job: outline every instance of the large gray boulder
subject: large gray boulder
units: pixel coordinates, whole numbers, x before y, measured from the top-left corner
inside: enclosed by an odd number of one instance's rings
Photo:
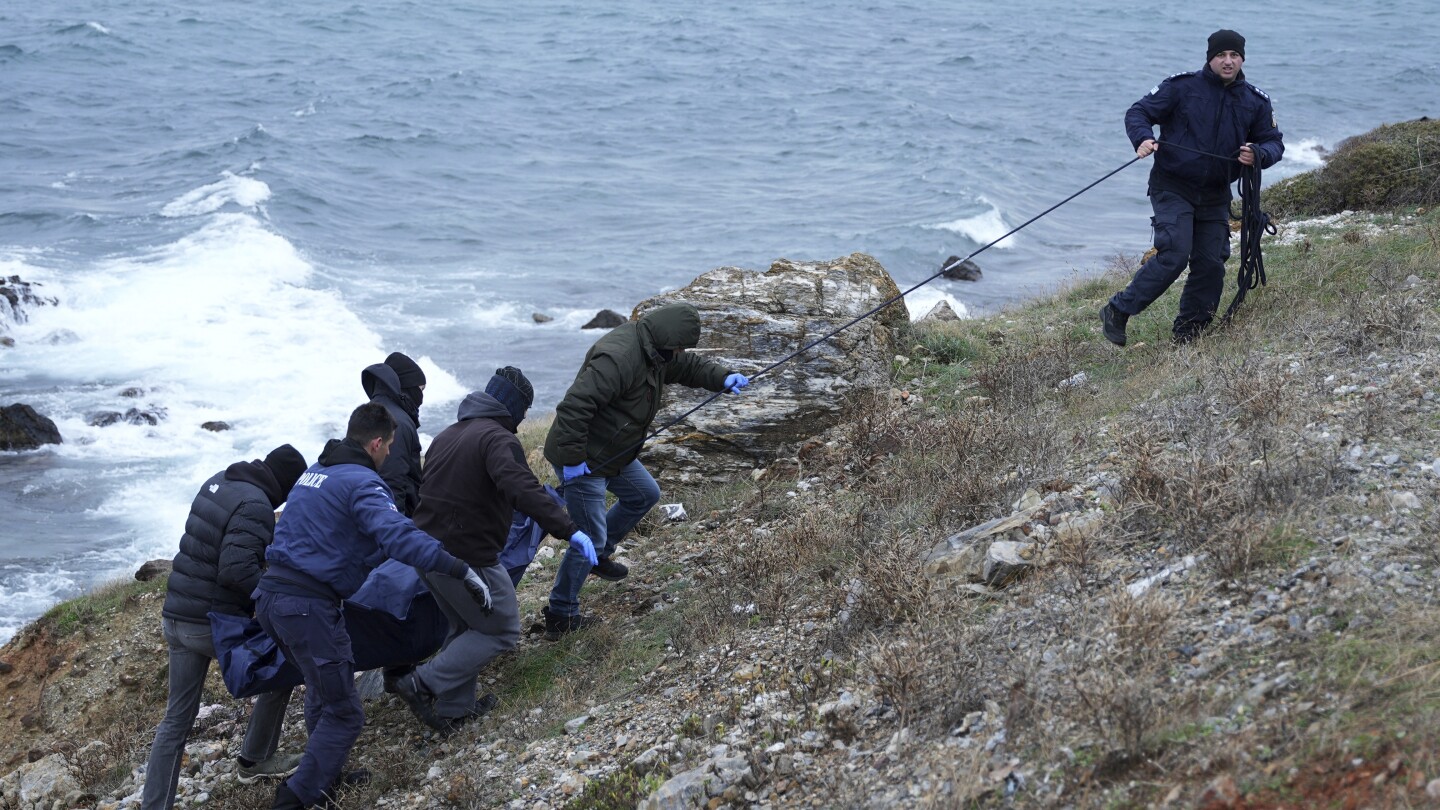
[[[43,444],[57,444],[63,441],[54,421],[38,413],[29,405],[22,403],[15,403],[0,409],[0,450],[11,451],[36,449]]]
[[[650,441],[642,456],[653,471],[679,481],[721,480],[796,452],[797,445],[838,423],[846,398],[860,388],[888,388],[898,331],[910,318],[903,299],[759,378],[739,395],[726,394]],[[858,253],[830,261],[804,262],[780,259],[764,272],[726,266],[703,274],[686,287],[647,299],[636,307],[631,318],[668,303],[687,302],[699,308],[703,326],[700,344],[694,350],[749,376],[899,294],[899,288],[881,265],[868,255]],[[675,385],[667,387],[666,404],[651,427],[662,426],[711,395],[708,391]]]

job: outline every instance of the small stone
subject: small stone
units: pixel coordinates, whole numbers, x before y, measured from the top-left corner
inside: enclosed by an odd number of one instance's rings
[[[582,715],[565,722],[564,727],[565,733],[572,735],[578,733],[581,728],[591,720],[590,715]]]
[[[532,315],[532,319],[534,323],[539,324],[549,323],[555,320],[552,316],[538,312],[534,312]]]

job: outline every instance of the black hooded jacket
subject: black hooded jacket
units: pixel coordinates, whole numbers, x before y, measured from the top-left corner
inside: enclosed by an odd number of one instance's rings
[[[415,524],[441,542],[449,552],[475,568],[493,566],[505,544],[515,510],[530,516],[549,534],[567,541],[577,529],[564,507],[554,501],[540,484],[527,462],[512,417],[506,407],[490,395],[479,391],[470,393],[459,406],[456,422],[437,435],[428,449]]]
[[[388,456],[378,472],[391,490],[397,509],[408,518],[414,515],[421,481],[421,467],[418,408],[401,390],[399,377],[391,367],[382,362],[366,367],[362,373],[362,385],[369,400],[382,404],[396,421],[395,437]]]
[[[193,501],[168,582],[162,615],[180,621],[207,623],[209,611],[245,616],[253,615],[253,603],[250,596],[263,572],[265,551],[273,537],[275,522],[274,511],[287,497],[270,468],[260,460],[236,462],[204,482]]]

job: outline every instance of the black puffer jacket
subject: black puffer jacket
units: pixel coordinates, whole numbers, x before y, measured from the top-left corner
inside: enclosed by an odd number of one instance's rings
[[[253,613],[252,593],[263,571],[265,551],[272,539],[275,525],[274,509],[284,502],[285,494],[268,466],[258,461],[237,462],[204,482],[193,501],[169,579],[162,615],[180,621],[208,623],[208,611],[247,616]]]
[[[421,464],[418,409],[402,391],[398,375],[391,367],[383,363],[376,363],[362,370],[362,386],[367,396],[384,406],[396,422],[394,441],[384,463],[378,471],[385,483],[390,487],[397,509],[407,517],[413,516],[418,500],[421,481]]]

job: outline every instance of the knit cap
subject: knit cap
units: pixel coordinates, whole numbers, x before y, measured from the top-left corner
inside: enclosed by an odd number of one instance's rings
[[[1245,38],[1237,32],[1227,29],[1221,29],[1211,34],[1208,39],[1206,61],[1213,59],[1217,54],[1227,51],[1236,51],[1243,59],[1245,55]]]
[[[533,401],[533,387],[520,369],[512,366],[507,366],[497,370],[485,387],[485,393],[493,397],[506,407],[517,424],[522,421]]]

